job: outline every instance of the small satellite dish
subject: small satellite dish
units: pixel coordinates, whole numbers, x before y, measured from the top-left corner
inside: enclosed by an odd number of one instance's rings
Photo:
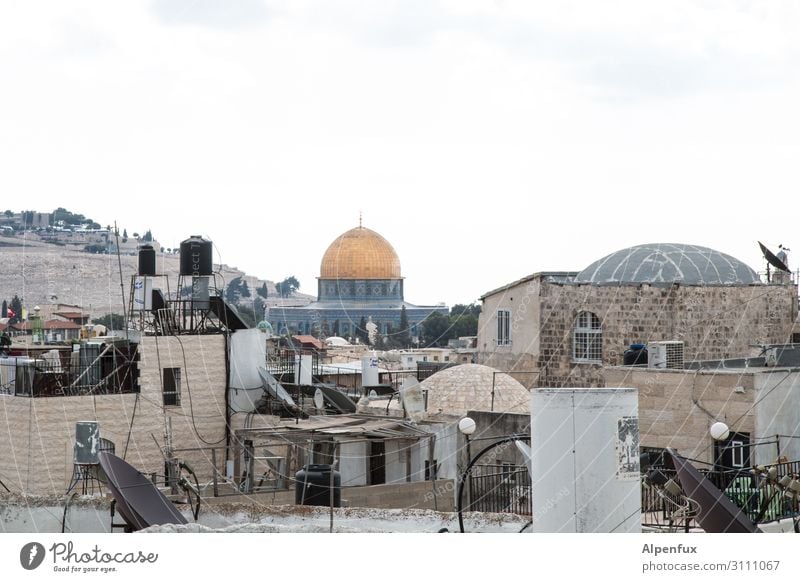
[[[760,242],[758,242],[759,246],[766,261],[771,265],[777,269],[786,273],[790,273],[790,271],[784,262],[780,259],[774,254],[764,245]]]
[[[313,399],[315,407],[319,410],[323,410],[324,408],[325,399],[323,394],[321,390],[317,389],[316,388]]]

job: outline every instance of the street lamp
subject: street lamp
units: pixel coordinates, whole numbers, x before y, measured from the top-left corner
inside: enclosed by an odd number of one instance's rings
[[[467,460],[466,466],[469,467],[471,462],[470,437],[476,430],[476,423],[471,417],[465,417],[458,421],[458,429],[465,437]],[[467,480],[467,493],[470,507],[472,502],[472,492],[470,475],[465,472],[464,476]]]
[[[710,428],[710,434],[713,440],[719,441],[727,439],[730,433],[728,425],[722,422],[715,422]]]

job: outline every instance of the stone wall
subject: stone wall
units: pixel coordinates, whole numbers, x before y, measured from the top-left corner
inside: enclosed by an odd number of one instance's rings
[[[478,335],[478,362],[498,369],[538,372],[535,380],[519,378],[527,387],[603,387],[602,367],[598,364],[572,362],[573,326],[580,311],[591,311],[600,318],[603,336],[602,357],[604,365],[621,365],[624,351],[630,344],[670,340],[684,341],[684,360],[717,359],[749,355],[752,344],[789,342],[797,315],[797,287],[793,285],[761,285],[739,286],[631,285],[604,286],[557,283],[535,276],[484,297]],[[511,345],[497,345],[497,309],[511,310]]]
[[[754,388],[753,374],[742,371],[703,371],[665,370],[625,367],[614,367],[603,370],[606,387],[632,387],[638,389],[640,441],[641,446],[662,448],[672,447],[685,456],[707,462],[713,463],[714,443],[709,434],[709,428],[716,420],[728,423],[732,431],[750,433],[752,439],[757,436],[755,429],[753,405],[757,394]]]

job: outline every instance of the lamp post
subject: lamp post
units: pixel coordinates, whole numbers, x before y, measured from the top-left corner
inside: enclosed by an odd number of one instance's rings
[[[471,417],[463,417],[458,423],[458,430],[464,435],[466,448],[467,459],[466,466],[469,466],[471,462],[470,437],[476,430],[476,423]],[[472,499],[471,481],[469,475],[465,471],[464,476],[467,481],[467,491],[469,503],[471,507]]]

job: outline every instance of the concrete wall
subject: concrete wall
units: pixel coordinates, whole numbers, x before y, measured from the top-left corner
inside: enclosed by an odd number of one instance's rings
[[[800,460],[800,370],[774,369],[760,372],[754,375],[755,399],[758,403],[755,409],[755,433],[771,440],[778,440],[778,445],[768,445],[756,448],[756,463],[763,464],[773,461],[780,449],[780,455],[792,460]]]
[[[0,449],[0,478],[11,490],[34,494],[57,494],[66,492],[73,470],[73,450],[76,421],[99,421],[101,436],[114,442],[117,456],[125,456],[126,460],[142,472],[164,474],[163,457],[152,436],[163,446],[165,417],[171,418],[174,448],[207,447],[211,444],[224,445],[225,427],[225,351],[224,336],[204,336],[160,337],[143,337],[140,346],[140,394],[107,395],[34,398],[0,396],[0,417],[6,421],[0,437],[5,443]],[[161,368],[181,367],[181,406],[162,406]],[[210,480],[212,472],[208,453],[186,452],[178,455],[190,462],[201,480]],[[221,454],[218,463],[221,468],[223,458]]]

